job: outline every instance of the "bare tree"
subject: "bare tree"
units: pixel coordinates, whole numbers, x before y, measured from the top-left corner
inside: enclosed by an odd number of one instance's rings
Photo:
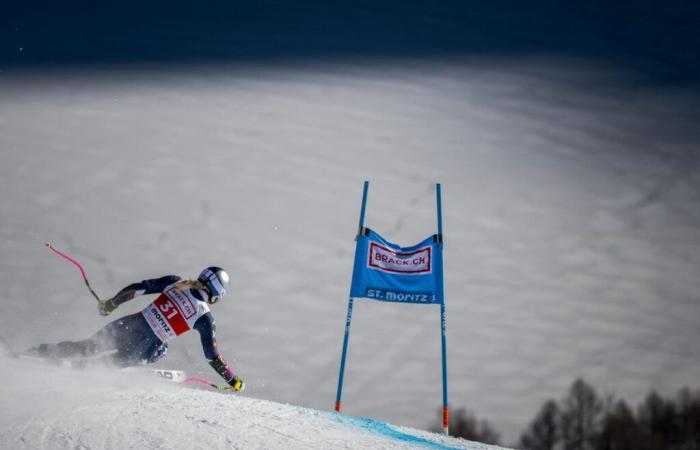
[[[662,398],[657,392],[651,392],[640,407],[638,412],[639,420],[643,427],[650,433],[650,437],[656,445],[657,448],[676,448],[680,435],[678,419],[678,415],[673,401]]]
[[[520,438],[520,446],[525,450],[554,450],[561,439],[560,427],[561,413],[557,403],[553,400],[548,400],[541,408],[539,412],[527,430]]]
[[[579,378],[572,384],[566,397],[560,403],[550,399],[540,409],[538,413],[520,438],[519,447],[525,450],[700,450],[700,390],[692,391],[686,388],[679,391],[675,399],[664,398],[652,391],[635,411],[622,400],[617,400],[611,395],[602,400],[592,387]],[[475,416],[464,409],[459,409],[451,416],[449,434],[471,440],[494,444],[498,444],[498,435],[486,421],[479,421]],[[433,431],[440,431],[438,426]]]
[[[680,436],[684,445],[680,448],[684,450],[700,450],[700,391],[694,392],[687,388],[680,390],[678,397],[678,410],[679,418],[678,423]]]
[[[599,433],[600,425],[600,418],[603,407],[602,403],[594,389],[580,378],[571,385],[568,396],[564,399],[561,424],[562,436],[565,450],[594,450]]]
[[[632,411],[624,401],[620,400],[614,406],[606,415],[602,423],[602,427],[597,446],[599,450],[658,450],[655,445],[649,438],[649,433],[642,427]]]

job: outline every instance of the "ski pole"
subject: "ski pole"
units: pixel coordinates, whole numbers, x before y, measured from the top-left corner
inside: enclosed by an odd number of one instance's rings
[[[230,386],[223,386],[217,385],[206,379],[197,377],[188,377],[179,384],[188,383],[197,383],[209,386],[221,392],[225,391],[230,390]]]
[[[88,279],[84,270],[82,266],[74,259],[70,257],[53,247],[50,242],[46,242],[46,246],[55,253],[73,264],[79,269],[87,287],[90,292],[95,298],[99,303],[100,299],[99,298],[90,285]]]

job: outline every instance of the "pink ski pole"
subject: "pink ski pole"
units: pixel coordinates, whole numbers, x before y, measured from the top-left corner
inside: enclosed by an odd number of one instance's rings
[[[77,261],[63,253],[55,248],[47,241],[46,246],[55,253],[73,264],[79,269],[87,287],[92,295],[93,295],[98,302],[101,301],[90,285],[87,277],[85,272],[83,268]]]

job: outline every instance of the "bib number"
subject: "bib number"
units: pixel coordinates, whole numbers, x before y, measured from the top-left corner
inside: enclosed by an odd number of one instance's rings
[[[177,336],[190,330],[187,320],[184,317],[175,303],[165,295],[161,295],[154,303],[160,315],[164,318]]]

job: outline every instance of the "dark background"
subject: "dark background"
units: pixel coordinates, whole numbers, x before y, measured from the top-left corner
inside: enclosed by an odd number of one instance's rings
[[[181,0],[148,2],[126,0],[117,2],[78,1],[60,2],[11,2],[4,5],[0,14],[0,65],[3,69],[108,64],[227,62],[285,62],[334,58],[511,57],[515,56],[583,58],[621,66],[639,76],[640,82],[667,83],[694,83],[700,79],[699,47],[700,1],[650,2],[570,1],[566,2],[474,1],[447,0],[438,2],[413,0],[401,1],[232,1],[190,2]]]

